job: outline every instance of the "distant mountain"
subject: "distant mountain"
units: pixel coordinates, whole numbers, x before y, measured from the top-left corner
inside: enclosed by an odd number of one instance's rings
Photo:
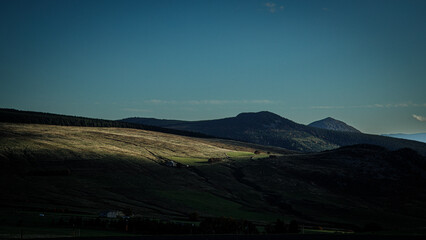
[[[255,113],[242,113],[234,117],[213,120],[195,121],[177,121],[141,118],[124,119],[120,121],[135,123],[145,124],[186,131],[202,133],[220,138],[225,138],[264,145],[275,146],[297,151],[312,152],[334,149],[343,146],[358,144],[373,144],[385,147],[391,150],[403,148],[411,148],[426,156],[426,144],[407,140],[391,138],[377,135],[365,134],[359,132],[335,131],[308,126],[296,123],[271,112],[264,111]]]
[[[404,134],[400,133],[398,134],[383,134],[383,136],[393,137],[396,138],[412,140],[421,142],[426,143],[426,133],[408,134]]]
[[[330,117],[324,119],[310,123],[308,126],[325,129],[331,130],[338,131],[355,132],[360,133],[360,131],[351,126],[350,126],[343,122],[332,118]]]

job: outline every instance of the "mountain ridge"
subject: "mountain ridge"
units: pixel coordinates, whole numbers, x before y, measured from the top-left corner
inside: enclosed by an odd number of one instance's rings
[[[131,118],[126,123],[126,119],[117,121],[87,118],[45,113],[24,111],[20,111],[12,109],[0,109],[0,122],[27,123],[37,123],[54,125],[75,126],[88,126],[121,127],[150,130],[187,136],[230,139],[257,144],[273,146],[284,148],[295,151],[310,152],[315,152],[338,148],[338,147],[357,144],[373,144],[382,146],[391,150],[395,150],[406,147],[411,148],[423,155],[426,155],[426,144],[415,141],[362,133],[340,132],[312,127],[297,123],[273,113],[265,111],[256,113],[250,112],[240,114],[235,117],[230,117],[221,119],[196,121],[164,120],[149,118],[150,125],[142,124],[147,120],[144,118]]]
[[[201,133],[212,136],[265,145],[270,145],[303,152],[315,152],[327,150],[349,145],[360,144],[371,144],[383,146],[391,150],[395,150],[406,147],[413,149],[426,156],[426,144],[413,141],[357,132],[339,131],[324,129],[300,124],[271,112],[263,111],[255,113],[249,112],[236,115],[238,116],[219,119],[196,121],[156,120],[150,119],[150,123],[159,126],[174,129]],[[131,123],[145,123],[145,118],[132,118]],[[163,125],[164,121],[176,121],[175,124],[167,125]],[[126,122],[128,120],[124,119],[122,121]]]
[[[19,123],[45,124],[49,125],[70,126],[100,127],[109,127],[130,128],[148,130],[159,132],[171,133],[173,134],[185,136],[204,137],[212,137],[201,134],[175,130],[168,128],[164,128],[153,125],[135,124],[135,123],[119,121],[92,118],[49,113],[42,112],[26,111],[18,110],[14,109],[0,108],[0,122]]]
[[[328,117],[317,121],[311,122],[313,123],[308,124],[308,126],[314,127],[331,130],[339,131],[356,132],[360,133],[360,131],[355,128],[351,126],[350,126],[344,122],[333,118],[332,117]]]

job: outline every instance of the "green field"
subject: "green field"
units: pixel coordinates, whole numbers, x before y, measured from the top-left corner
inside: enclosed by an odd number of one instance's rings
[[[422,158],[409,152],[396,158],[389,158],[391,153],[374,148],[345,149],[309,154],[300,154],[280,149],[226,140],[187,137],[136,129],[56,126],[46,125],[0,123],[0,187],[1,193],[0,226],[3,226],[1,234],[17,234],[17,223],[22,220],[29,234],[50,234],[54,236],[70,235],[69,228],[58,227],[58,232],[32,232],[34,228],[49,231],[49,219],[76,217],[95,218],[101,211],[130,209],[136,217],[186,222],[192,213],[197,213],[201,219],[214,216],[250,220],[263,227],[279,218],[287,221],[296,220],[314,225],[347,229],[362,229],[364,225],[372,222],[386,229],[419,229],[426,224],[424,179],[411,169],[423,169]],[[171,160],[191,167],[171,167],[165,163]],[[223,159],[213,164],[207,164],[209,158]],[[44,212],[48,217],[40,218],[37,214]],[[91,231],[80,233],[89,237]],[[95,230],[94,235],[103,234]],[[401,160],[408,165],[401,165]],[[36,225],[44,221],[43,225]]]
[[[227,152],[226,155],[232,159],[236,160],[247,159],[258,159],[265,158],[269,157],[269,154],[265,153],[262,153],[256,154],[253,152],[249,152],[239,151],[237,152]]]
[[[194,166],[195,164],[196,166],[208,163],[208,159],[202,158],[183,157],[169,157],[169,159],[180,163],[182,164]]]
[[[255,155],[254,153],[250,152],[244,152],[240,151],[242,152],[227,152],[226,155],[232,158],[249,158]]]
[[[230,174],[230,168],[221,166],[226,162],[215,164],[206,164],[209,158],[221,158],[236,161],[266,156],[260,154],[256,156],[253,152],[257,149],[241,144],[226,143],[215,140],[190,138],[162,133],[131,129],[80,127],[67,127],[43,125],[0,123],[0,131],[5,134],[0,140],[0,163],[3,171],[1,188],[7,193],[2,201],[5,205],[47,209],[66,208],[72,210],[94,214],[106,209],[121,209],[130,207],[136,212],[148,216],[164,218],[173,215],[185,217],[189,212],[198,212],[204,216],[217,214],[237,218],[249,217],[258,220],[270,219],[270,213],[260,214],[254,210],[255,208],[240,198],[252,194],[240,191],[246,186],[237,187],[239,183]],[[180,169],[164,166],[165,159],[171,160],[197,168]],[[233,196],[214,186],[236,187]],[[170,187],[180,190],[183,195],[173,191],[165,195]],[[214,182],[215,186],[206,183],[207,178]],[[27,188],[28,181],[33,186],[29,192]],[[217,174],[224,174],[225,178],[217,178]],[[28,198],[32,199],[31,204],[26,203]],[[230,197],[236,198],[230,201]]]

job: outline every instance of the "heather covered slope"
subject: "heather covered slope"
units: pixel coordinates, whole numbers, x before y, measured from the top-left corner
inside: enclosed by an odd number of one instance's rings
[[[207,181],[204,171],[208,172],[215,169],[207,163],[209,158],[221,159],[225,162],[267,157],[266,151],[273,151],[277,155],[288,152],[282,149],[267,147],[263,150],[252,145],[223,140],[193,138],[143,130],[116,128],[102,128],[0,123],[0,163],[2,196],[0,200],[3,206],[20,207],[41,207],[74,208],[81,211],[95,212],[100,210],[130,207],[139,212],[162,216],[184,216],[193,211],[202,211],[207,215],[215,213],[224,214],[228,211],[228,207],[234,207],[237,215],[249,214],[253,211],[263,217],[263,213],[244,209],[244,203],[231,197],[244,189],[230,193],[221,184],[213,185]],[[217,201],[224,205],[224,209],[204,208],[211,201]],[[171,167],[167,165],[170,161],[190,166]],[[264,152],[255,155],[255,149]],[[223,174],[219,170],[216,174]],[[228,185],[224,177],[223,182]],[[207,203],[201,202],[205,198]]]
[[[106,127],[127,128],[140,129],[159,132],[169,133],[177,135],[199,137],[209,137],[202,134],[163,128],[152,125],[125,123],[126,122],[90,118],[56,114],[40,112],[28,111],[23,111],[14,109],[10,109],[0,108],[0,122],[17,123],[23,123],[42,124],[64,126],[96,127]]]
[[[297,151],[312,152],[334,149],[343,146],[358,144],[370,144],[379,145],[394,150],[406,147],[414,149],[420,153],[426,156],[426,144],[413,141],[355,132],[348,132],[336,131],[308,126],[296,123],[271,112],[259,112],[257,113],[242,113],[235,117],[214,120],[177,122],[165,120],[158,120],[139,118],[125,119],[121,121],[133,123],[150,124],[167,128],[201,133],[222,138],[227,138],[264,145],[276,146]]]
[[[223,216],[247,219],[262,223],[283,219],[287,221],[295,219],[306,223],[355,229],[372,222],[387,228],[418,228],[426,225],[426,193],[424,188],[426,172],[425,158],[410,149],[391,151],[381,147],[369,145],[356,145],[318,153],[302,154],[278,148],[266,147],[227,140],[194,138],[135,129],[80,127],[0,123],[0,165],[1,191],[0,204],[5,208],[46,209],[66,209],[94,214],[106,209],[132,209],[136,214],[163,219],[187,219],[190,214],[196,212],[201,216]],[[166,164],[170,160],[191,166],[171,167]],[[206,163],[209,158],[222,159],[212,164]]]

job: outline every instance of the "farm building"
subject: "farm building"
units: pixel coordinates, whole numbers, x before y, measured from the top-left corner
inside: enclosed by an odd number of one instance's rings
[[[107,210],[109,211],[104,211],[99,214],[100,217],[113,218],[121,217],[125,217],[125,215],[122,211],[114,210]]]
[[[173,161],[167,161],[165,164],[166,166],[171,167],[177,167],[177,163]]]

